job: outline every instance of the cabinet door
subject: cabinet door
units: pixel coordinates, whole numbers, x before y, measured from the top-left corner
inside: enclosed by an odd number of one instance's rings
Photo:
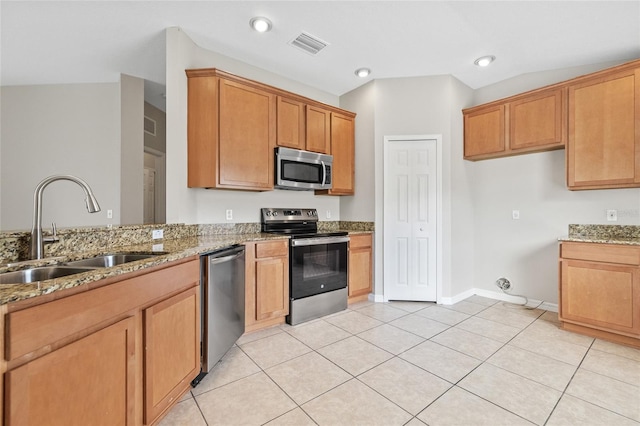
[[[601,329],[640,335],[640,276],[636,267],[616,265],[604,263],[562,259],[561,264],[560,319],[579,324],[583,324]]]
[[[349,256],[349,275],[348,294],[349,298],[361,296],[369,294],[372,290],[371,286],[372,282],[372,239],[371,235],[356,235],[351,236]]]
[[[551,90],[524,97],[509,103],[509,148],[514,151],[521,150],[533,151],[539,149],[549,149],[553,147],[562,148],[566,141],[566,88],[557,88]]]
[[[332,189],[327,192],[333,195],[353,195],[354,191],[355,135],[354,118],[336,113],[332,113],[331,122],[331,152],[333,156],[332,179]]]
[[[144,345],[145,349],[144,360],[145,382],[145,423],[150,424],[189,388],[191,380],[200,372],[200,326],[199,287],[194,287],[144,310]]]
[[[274,152],[276,132],[276,113],[275,96],[271,93],[235,82],[220,79],[219,120],[219,187],[227,188],[263,190],[273,189]]]
[[[640,186],[640,88],[640,70],[621,71],[580,82],[569,86],[569,103],[567,161],[567,179],[569,189],[584,189]]]
[[[289,289],[287,275],[288,277],[288,261],[284,258],[268,258],[256,260],[256,285],[255,289],[256,299],[256,320],[259,321],[285,316],[289,313]]]
[[[330,111],[315,106],[307,105],[306,110],[306,150],[320,153],[331,154],[331,115]]]
[[[130,317],[10,371],[5,374],[5,413],[7,425],[43,425],[47,424],[66,425],[134,425],[135,383],[135,319]]]
[[[464,115],[464,158],[475,159],[472,157],[487,157],[504,152],[506,148],[505,141],[505,105],[499,105],[478,109]]]
[[[305,148],[305,104],[301,102],[290,99],[281,96],[277,96],[277,145],[280,146],[304,150]]]

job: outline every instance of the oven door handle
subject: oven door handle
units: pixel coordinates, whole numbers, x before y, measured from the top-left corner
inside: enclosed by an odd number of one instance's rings
[[[349,242],[350,238],[347,236],[338,236],[336,237],[326,237],[310,238],[292,239],[290,244],[294,247],[308,246],[317,245],[339,243],[344,243]]]

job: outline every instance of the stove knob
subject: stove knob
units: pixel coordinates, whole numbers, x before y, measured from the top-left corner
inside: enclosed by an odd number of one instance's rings
[[[277,210],[276,212],[273,212],[273,216],[277,216],[278,214]]]

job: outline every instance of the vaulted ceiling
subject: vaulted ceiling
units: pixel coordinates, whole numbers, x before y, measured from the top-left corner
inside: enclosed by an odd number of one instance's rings
[[[337,95],[343,94],[372,79],[451,74],[474,89],[524,73],[640,57],[640,1],[241,1],[4,1],[0,1],[0,81],[2,85],[46,84],[117,81],[120,72],[137,76],[159,85],[165,84],[165,61],[164,28],[179,26],[200,46]],[[291,46],[289,42],[304,31],[328,43],[327,47],[314,56]],[[273,22],[273,30],[260,34],[250,29],[249,20],[255,16],[265,16]],[[488,68],[478,68],[472,61],[483,55],[494,55],[498,59]],[[354,76],[358,67],[369,67],[373,73],[365,79]]]

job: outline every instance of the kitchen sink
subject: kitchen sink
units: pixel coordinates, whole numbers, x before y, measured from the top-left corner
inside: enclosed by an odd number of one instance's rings
[[[95,268],[85,267],[76,267],[60,265],[51,266],[39,267],[12,272],[2,273],[0,275],[0,284],[23,284],[52,279],[85,272],[95,270]]]
[[[113,254],[108,254],[80,260],[68,262],[64,265],[72,266],[96,268],[101,267],[110,267],[126,263],[145,259],[152,258],[160,254],[121,253],[120,253]]]

